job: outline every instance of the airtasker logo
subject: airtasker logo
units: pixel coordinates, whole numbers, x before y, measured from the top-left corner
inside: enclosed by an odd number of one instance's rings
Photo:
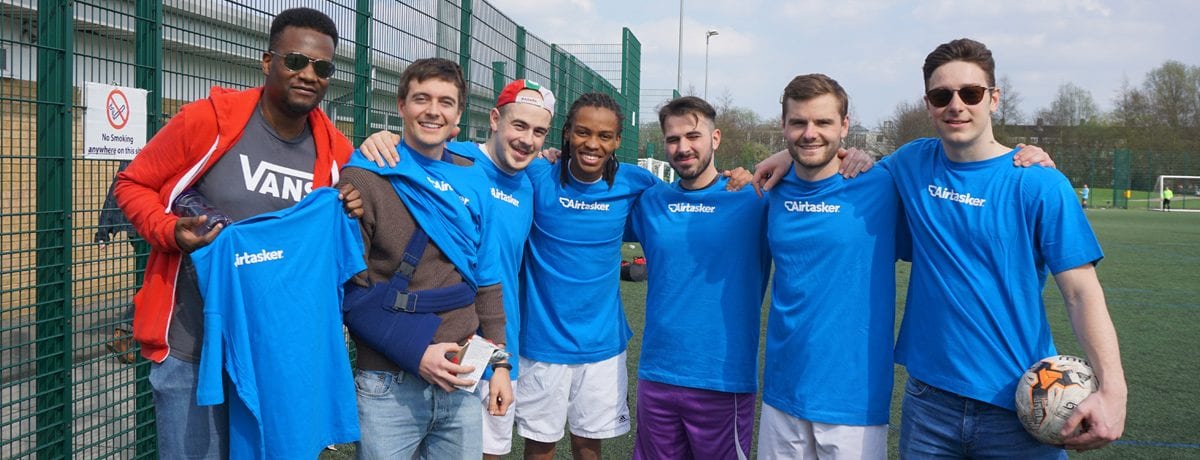
[[[702,203],[698,204],[690,203],[671,203],[667,205],[669,213],[715,213],[716,207],[714,206],[706,205]]]
[[[426,179],[435,189],[441,192],[455,192],[464,205],[468,205],[470,200],[466,197],[458,194],[450,183],[427,176]]]
[[[824,202],[816,203],[811,203],[807,201],[797,200],[788,200],[784,202],[784,208],[789,212],[812,213],[840,213],[840,205],[831,205]]]
[[[947,200],[977,207],[983,207],[987,199],[973,197],[969,194],[962,194],[950,189],[934,185],[928,185],[928,193],[933,197]]]
[[[256,253],[243,252],[240,254],[235,254],[235,259],[234,266],[239,267],[246,265],[278,260],[282,260],[284,257],[284,250],[278,250],[270,251],[263,249]]]
[[[593,211],[609,211],[610,204],[606,203],[590,203],[581,201],[577,201],[566,197],[560,197],[559,200],[560,204],[565,208],[578,210]]]
[[[492,197],[496,199],[507,203],[515,207],[520,207],[520,202],[515,198],[509,194],[499,189],[493,187],[490,190]]]
[[[436,189],[442,192],[452,191],[453,187],[447,182],[435,179],[427,176],[427,181]]]

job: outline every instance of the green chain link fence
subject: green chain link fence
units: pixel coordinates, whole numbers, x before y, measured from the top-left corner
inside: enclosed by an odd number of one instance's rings
[[[132,365],[121,364],[106,346],[126,320],[148,249],[124,223],[107,192],[122,162],[83,159],[84,81],[148,89],[148,134],[153,135],[183,104],[206,96],[210,86],[249,87],[263,84],[259,64],[273,15],[288,7],[309,6],[332,16],[341,36],[335,58],[337,67],[322,107],[355,144],[377,129],[400,130],[402,122],[396,111],[397,78],[408,63],[418,58],[436,56],[459,61],[469,82],[469,96],[460,139],[482,140],[488,133],[487,113],[505,82],[525,77],[550,86],[559,101],[548,145],[557,146],[568,105],[583,92],[598,91],[612,95],[624,108],[627,122],[618,159],[628,162],[636,160],[641,43],[625,28],[620,45],[560,46],[546,43],[482,0],[340,1],[190,0],[0,0],[0,305],[0,458],[155,458],[154,417],[148,381],[149,363],[140,358]]]
[[[1200,176],[1200,162],[1194,150],[1170,150],[1118,148],[1097,149],[1061,144],[1047,144],[1043,146],[1054,158],[1058,167],[1078,190],[1085,184],[1094,189],[1089,203],[1091,207],[1129,209],[1156,210],[1161,209],[1160,193],[1157,188],[1159,176],[1179,175],[1184,176]],[[1170,180],[1165,184],[1176,192],[1175,209],[1200,209],[1200,180]]]
[[[1086,183],[1092,191],[1088,206],[1098,208],[1156,210],[1161,208],[1160,194],[1156,188],[1159,176],[1200,176],[1200,139],[1193,130],[1158,127],[1155,131],[1118,127],[1105,127],[1094,125],[1067,127],[1038,126],[998,128],[998,139],[1007,146],[1022,143],[1037,145],[1050,153],[1058,168],[1070,181],[1074,188],[1081,189]],[[1200,179],[1172,180],[1168,184],[1176,193],[1175,209],[1200,209]]]

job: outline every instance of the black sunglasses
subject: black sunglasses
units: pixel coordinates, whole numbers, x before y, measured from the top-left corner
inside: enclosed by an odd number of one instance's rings
[[[288,69],[297,72],[304,70],[311,62],[315,75],[322,79],[328,79],[335,73],[335,65],[331,60],[314,59],[304,54],[297,52],[290,52],[286,54],[281,54],[273,50],[268,51],[271,55],[282,57],[284,66]]]
[[[955,93],[958,93],[962,101],[967,105],[974,105],[980,103],[983,99],[985,94],[994,89],[994,87],[972,86],[967,86],[957,90],[953,90],[940,88],[927,91],[926,95],[931,105],[938,108],[947,106],[951,101]]]

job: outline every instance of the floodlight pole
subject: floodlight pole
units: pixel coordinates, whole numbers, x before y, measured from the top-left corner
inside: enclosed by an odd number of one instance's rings
[[[706,43],[705,66],[705,74],[704,93],[704,97],[707,102],[708,99],[707,92],[708,84],[709,42],[711,37],[715,35],[719,35],[718,31],[714,29],[711,29],[706,32]]]
[[[679,34],[678,41],[677,66],[677,78],[676,91],[678,92],[682,90],[681,85],[682,53],[682,49],[683,29],[682,31],[683,23],[684,0],[680,0],[679,24],[678,33]]]

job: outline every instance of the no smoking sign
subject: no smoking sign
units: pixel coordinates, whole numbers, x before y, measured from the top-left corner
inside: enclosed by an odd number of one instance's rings
[[[119,130],[125,127],[129,120],[130,116],[129,102],[128,99],[120,89],[115,88],[108,94],[106,102],[107,121],[113,128]]]
[[[86,107],[84,125],[84,157],[88,159],[111,160],[132,160],[146,143],[147,120],[146,103],[147,92],[139,88],[118,86],[90,82],[86,84]]]

